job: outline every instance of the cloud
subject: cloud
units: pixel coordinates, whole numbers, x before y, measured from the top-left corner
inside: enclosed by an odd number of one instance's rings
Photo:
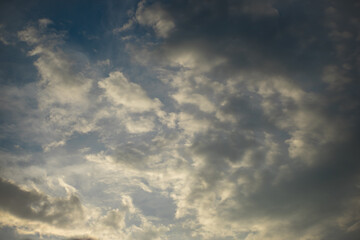
[[[117,229],[119,230],[120,229],[124,228],[125,224],[125,217],[123,213],[122,213],[117,209],[115,210],[109,211],[102,221],[104,225],[110,228]]]
[[[335,89],[350,83],[350,78],[337,86],[333,82],[342,80],[334,75],[334,68],[340,71],[340,67],[329,68],[326,59],[319,59],[320,72],[309,63],[291,61],[291,56],[283,52],[282,47],[291,51],[296,45],[302,48],[298,56],[312,56],[316,43],[309,36],[325,26],[315,25],[309,33],[298,25],[295,30],[272,25],[281,14],[281,8],[275,9],[271,2],[262,2],[258,5],[243,1],[236,6],[220,4],[216,1],[204,3],[176,5],[166,7],[176,26],[176,31],[170,33],[161,44],[131,48],[135,60],[142,56],[140,63],[151,68],[159,69],[159,77],[174,91],[169,94],[176,102],[178,128],[188,134],[186,144],[191,165],[187,178],[173,196],[177,206],[176,215],[179,219],[194,216],[192,230],[200,226],[196,234],[204,238],[232,236],[241,239],[262,239],[313,238],[326,239],[326,229],[336,229],[336,233],[352,239],[352,233],[345,232],[338,222],[346,208],[336,207],[334,201],[325,202],[332,191],[324,185],[334,181],[332,173],[338,176],[353,176],[345,180],[351,182],[356,173],[343,169],[335,170],[340,163],[347,144],[353,145],[353,122],[342,114],[346,103],[357,102],[354,98],[345,100],[335,93],[331,93],[315,84],[324,81]],[[334,187],[344,202],[356,197],[351,191],[342,189],[339,184]],[[346,157],[353,167],[357,165],[351,156],[356,155],[354,148]],[[239,10],[229,21],[225,9]],[[156,62],[146,61],[147,55],[156,58]],[[260,29],[266,25],[272,29],[266,33]],[[347,112],[354,119],[358,119],[358,115]],[[300,65],[306,65],[306,69],[299,70]],[[306,80],[307,76],[312,77],[312,82]],[[317,38],[322,39],[324,35],[318,34]],[[349,73],[341,70],[343,76]],[[252,31],[245,26],[253,26]],[[279,5],[285,8],[290,5]]]
[[[0,187],[3,194],[0,200],[0,206],[2,210],[20,218],[32,221],[39,221],[59,227],[66,228],[71,226],[75,223],[83,220],[83,210],[79,199],[77,196],[73,195],[63,199],[59,198],[51,198],[41,193],[33,191],[27,191],[22,189],[16,185],[1,178]]]
[[[139,113],[149,111],[158,110],[161,105],[160,101],[157,99],[153,100],[148,97],[146,93],[141,87],[141,86],[135,83],[129,82],[127,78],[122,73],[117,71],[109,74],[109,77],[102,80],[98,83],[99,87],[105,89],[105,97],[111,101],[114,105],[119,106],[123,106],[127,110],[134,113]]]
[[[78,237],[69,239],[70,240],[97,240],[95,238],[87,237]]]
[[[183,217],[181,212],[188,211],[179,207],[193,208],[197,213],[197,221],[204,228],[203,236],[238,236],[247,233],[249,239],[271,239],[271,235],[276,239],[285,239],[289,237],[309,237],[317,234],[324,240],[328,228],[337,229],[338,233],[353,240],[352,233],[346,233],[338,221],[348,209],[346,202],[352,199],[356,200],[356,194],[349,189],[342,188],[344,182],[338,182],[340,177],[354,187],[353,178],[357,174],[349,168],[357,168],[353,156],[357,155],[353,151],[346,158],[353,167],[339,169],[343,158],[336,155],[335,152],[346,152],[346,149],[329,151],[335,145],[342,148],[349,144],[352,140],[346,143],[336,144],[327,144],[326,148],[321,149],[317,156],[320,163],[315,167],[310,168],[298,166],[296,162],[290,162],[285,151],[274,144],[274,139],[270,139],[264,143],[245,134],[241,140],[239,139],[242,135],[238,133],[227,134],[220,131],[205,134],[196,138],[192,146],[195,171],[190,180],[183,189],[183,196],[187,196],[185,203],[181,203],[185,199],[178,199],[178,217]],[[327,200],[336,192],[341,197],[335,201]],[[281,230],[282,236],[276,235],[283,225],[286,229]],[[342,201],[345,205],[337,205]],[[238,229],[233,232],[229,229]],[[358,209],[353,206],[353,210]],[[312,229],[318,231],[314,233]]]
[[[90,108],[90,98],[89,93],[92,87],[92,80],[87,72],[87,60],[85,56],[77,52],[66,52],[59,48],[63,43],[64,35],[46,27],[51,21],[47,19],[41,19],[39,22],[40,27],[30,26],[18,33],[20,40],[24,41],[33,48],[28,55],[37,57],[34,65],[38,71],[40,79],[36,87],[36,101],[40,112],[47,120],[43,123],[42,129],[49,127],[54,129],[51,134],[47,135],[45,142],[42,143],[44,149],[49,150],[55,147],[64,145],[68,137],[75,131],[82,132],[89,132],[93,130],[95,126],[91,122],[88,109]]]
[[[204,118],[199,118],[195,115],[189,114],[185,112],[183,112],[179,114],[179,119],[178,123],[179,127],[185,130],[185,132],[189,133],[189,134],[206,131],[210,126],[210,124],[208,120]]]
[[[155,116],[159,116],[163,122],[167,116],[166,112],[161,111],[162,103],[156,98],[151,100],[147,95],[147,94],[141,86],[128,80],[120,71],[110,73],[108,78],[103,79],[98,82],[98,86],[106,91],[101,97],[107,99],[112,105],[116,107],[116,117],[122,121],[129,133],[145,133],[153,130],[155,126],[154,119],[155,121]]]
[[[49,19],[45,18],[42,19],[39,19],[38,21],[39,27],[43,29],[47,27],[49,25],[54,23]]]
[[[47,19],[40,19],[37,24],[33,24],[22,30],[18,32],[18,36],[20,40],[25,42],[29,44],[30,45],[43,44],[49,47],[53,46],[57,44],[63,43],[62,38],[64,37],[64,33],[52,31],[46,28],[50,23],[51,25],[51,20]]]
[[[158,240],[163,239],[162,236],[163,233],[166,232],[167,229],[164,227],[158,227],[158,228],[151,226],[146,226],[144,229],[137,231],[131,234],[131,236],[127,239],[136,240],[134,239],[145,240]]]
[[[9,41],[9,37],[10,37],[8,32],[6,30],[6,26],[4,24],[0,24],[0,42],[5,45],[10,45],[11,43]]]
[[[138,5],[138,7],[136,11],[136,19],[140,25],[151,26],[155,31],[158,36],[161,37],[166,38],[169,34],[175,27],[175,25],[171,18],[171,14],[170,16],[162,7],[160,3],[155,3],[149,6],[146,6],[146,1],[141,1]]]
[[[194,94],[188,93],[185,91],[181,92],[179,92],[173,95],[172,97],[180,104],[193,104],[199,106],[199,108],[201,111],[208,112],[212,112],[216,109],[215,108],[211,102],[204,96],[196,93]]]
[[[75,239],[264,239],[268,240],[297,239],[355,239],[359,232],[359,164],[356,158],[359,154],[359,129],[357,68],[358,64],[356,42],[358,21],[352,3],[317,3],[274,1],[209,1],[140,2],[131,6],[127,23],[113,32],[132,35],[131,41],[124,43],[111,34],[97,33],[105,39],[82,43],[82,51],[72,46],[82,41],[73,29],[67,33],[58,30],[68,25],[44,18],[17,33],[30,49],[28,54],[39,74],[36,83],[23,86],[7,86],[1,89],[2,111],[9,114],[3,127],[4,139],[14,133],[1,153],[7,178],[41,190],[29,191],[4,180],[1,185],[8,193],[0,203],[8,219],[6,224],[22,231],[36,223],[54,227],[40,232]],[[27,137],[43,147],[36,150],[17,141],[20,136],[24,143]],[[67,198],[45,196],[49,190],[57,196],[66,192]],[[107,9],[120,16],[116,5],[109,4]],[[72,224],[77,227],[77,231],[68,228]],[[75,217],[71,214],[81,208]],[[109,59],[103,63],[98,59]],[[81,196],[82,204],[76,194]]]
[[[0,229],[0,235],[1,239],[21,240],[27,240],[36,239],[32,236],[30,237],[28,236],[19,234],[16,230],[16,229],[10,227],[6,227],[2,226]]]
[[[323,71],[323,76],[322,80],[329,85],[329,88],[333,90],[340,90],[342,89],[344,84],[348,83],[352,80],[340,72],[345,72],[340,70],[339,69],[337,66],[333,65],[329,65],[325,67]]]
[[[132,28],[134,24],[134,20],[132,19],[131,19],[126,23],[122,26],[122,27],[114,29],[113,32],[113,33],[117,33],[122,32],[128,30]]]
[[[270,1],[267,0],[263,1],[259,1],[255,2],[249,1],[230,1],[229,8],[230,13],[236,15],[240,14],[244,14],[256,17],[269,17],[278,16],[279,13],[277,9],[273,7],[272,2],[276,2],[274,1]]]

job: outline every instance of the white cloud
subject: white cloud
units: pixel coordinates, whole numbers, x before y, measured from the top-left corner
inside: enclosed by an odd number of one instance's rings
[[[115,209],[108,212],[107,215],[102,218],[102,222],[104,226],[108,227],[114,230],[122,230],[125,226],[125,213],[120,211],[119,209]]]
[[[134,24],[134,21],[135,20],[131,19],[121,27],[119,28],[115,28],[113,31],[113,33],[117,33],[122,32],[128,30],[132,28]]]
[[[211,112],[215,111],[215,107],[205,96],[195,93],[193,94],[185,91],[181,91],[174,94],[171,96],[180,104],[193,104],[199,106],[199,109],[202,111],[207,112]]]
[[[39,19],[38,22],[40,28],[42,29],[47,28],[48,24],[49,25],[54,23],[49,19],[45,18],[41,19]]]
[[[41,116],[41,131],[47,131],[51,129],[43,141],[43,148],[47,151],[54,147],[63,146],[68,138],[76,131],[85,133],[93,130],[95,126],[90,120],[88,115],[90,106],[90,98],[89,93],[92,87],[93,81],[86,71],[87,59],[81,54],[77,52],[65,52],[59,48],[63,41],[62,39],[63,35],[56,32],[52,32],[46,28],[51,21],[43,18],[40,22],[40,29],[31,26],[18,33],[20,39],[25,42],[34,47],[29,53],[30,56],[36,56],[37,60],[33,63],[39,72],[40,80],[37,85],[37,89],[36,98]]]
[[[161,106],[161,102],[157,99],[151,100],[147,95],[140,85],[131,82],[119,71],[110,73],[108,78],[103,79],[98,82],[99,87],[105,90],[104,96],[115,105],[123,107],[130,112],[136,113],[140,113],[150,111],[158,110]]]
[[[147,118],[141,117],[137,119],[129,118],[130,119],[126,120],[125,125],[127,129],[130,133],[143,133],[148,132],[153,130],[155,126],[154,121],[155,120],[151,118]]]
[[[197,116],[187,113],[183,112],[182,111],[179,115],[178,123],[179,127],[185,130],[185,133],[192,134],[199,132],[202,132],[208,130],[208,129],[211,125],[211,123],[206,119],[201,119],[197,118]]]

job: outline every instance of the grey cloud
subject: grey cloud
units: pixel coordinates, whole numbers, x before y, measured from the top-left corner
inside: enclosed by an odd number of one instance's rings
[[[40,239],[35,237],[34,236],[30,237],[23,235],[19,234],[14,228],[8,227],[2,227],[4,226],[0,227],[0,238],[6,240],[31,240]]]
[[[192,151],[197,155],[201,155],[205,156],[205,158],[215,162],[219,161],[219,162],[227,160],[237,162],[235,161],[240,161],[246,150],[253,148],[257,146],[256,139],[252,136],[247,135],[245,131],[244,133],[238,132],[228,132],[224,129],[223,131],[215,132],[210,131],[202,135],[198,135],[195,139],[193,144],[191,147]]]
[[[156,32],[158,36],[163,37],[167,37],[170,31],[172,31],[175,26],[173,21],[172,20],[170,15],[164,10],[160,4],[161,3],[156,3],[149,5],[151,6],[146,6],[146,1],[142,1],[138,4],[138,8],[136,12],[136,19],[140,24],[145,25],[152,26]]]
[[[358,98],[359,50],[357,44],[359,21],[355,1],[284,1],[280,0],[242,1],[141,1],[127,24],[114,32],[134,34],[126,49],[141,66],[135,72],[146,75],[156,74],[165,86],[152,93],[143,91],[141,80],[135,84],[128,80],[122,72],[115,70],[96,85],[84,72],[88,69],[68,62],[73,58],[87,66],[87,61],[54,47],[62,44],[63,35],[45,28],[50,22],[45,19],[19,33],[20,39],[35,47],[31,54],[37,57],[36,64],[41,77],[41,105],[60,136],[97,130],[105,149],[92,164],[101,164],[101,155],[106,161],[106,167],[120,175],[108,161],[109,155],[131,179],[146,182],[130,190],[136,204],[143,213],[138,229],[129,235],[129,239],[159,239],[166,230],[146,225],[148,218],[172,219],[179,228],[188,229],[194,238],[209,239],[283,240],[288,239],[340,239],[355,240],[360,231],[359,170],[359,102]],[[81,204],[75,195],[65,199],[53,199],[41,193],[26,191],[9,182],[1,181],[0,187],[9,194],[0,197],[0,208],[20,218],[48,223],[60,227],[67,227],[66,222],[82,218]],[[128,230],[127,214],[120,209],[108,211],[101,219],[99,228]],[[171,129],[161,121],[168,116],[173,116]],[[107,187],[112,180],[111,175],[100,179]],[[94,124],[85,129],[75,123],[89,124],[93,118]],[[167,191],[172,199],[166,198],[156,191]],[[64,144],[64,136],[59,139],[52,146]],[[109,187],[109,192],[119,192],[120,186],[114,190]],[[101,108],[96,117],[91,112]],[[164,89],[163,97],[155,95]],[[143,185],[144,192],[135,190]],[[86,239],[91,237],[85,236],[72,239]],[[172,110],[171,114],[162,109]],[[137,183],[124,183],[133,186]],[[67,90],[72,94],[64,95]]]
[[[134,240],[152,240],[161,239],[161,235],[162,235],[163,231],[162,229],[158,229],[154,227],[148,227],[140,231],[139,231],[132,233],[129,239]]]
[[[177,28],[158,48],[152,50],[151,59],[157,58],[171,58],[174,53],[191,52],[198,56],[196,61],[198,65],[215,58],[225,58],[227,62],[211,69],[214,80],[222,81],[227,77],[236,75],[243,71],[248,72],[258,72],[260,68],[264,74],[269,75],[285,74],[304,86],[311,86],[316,83],[316,78],[321,77],[321,67],[337,60],[337,57],[332,54],[334,47],[328,39],[328,32],[324,23],[325,19],[324,9],[328,5],[323,2],[311,3],[311,8],[308,2],[293,2],[277,1],[273,3],[279,11],[279,17],[270,18],[258,18],[254,19],[245,16],[235,17],[229,14],[229,8],[235,3],[231,1],[203,1],[182,3],[174,1],[170,4],[163,3],[163,7],[173,18]],[[241,6],[247,6],[249,1],[235,1]],[[260,1],[264,5],[270,4],[271,1]],[[151,60],[149,64],[155,64]]]
[[[88,237],[77,237],[73,238],[68,239],[70,240],[96,240],[96,238]]]
[[[35,221],[39,221],[59,227],[70,227],[74,223],[82,221],[83,217],[83,209],[80,200],[77,196],[73,195],[63,199],[59,198],[52,199],[41,193],[33,191],[27,191],[22,189],[18,186],[3,179],[0,179],[0,187],[2,194],[0,200],[0,208],[4,211],[8,212],[13,215],[23,219]]]
[[[144,135],[140,136],[141,140],[137,139],[126,143],[118,144],[114,150],[113,155],[114,161],[136,169],[143,169],[141,170],[149,169],[152,164],[157,161],[166,164],[165,158],[171,153],[166,152],[176,148],[177,141],[179,140],[179,135],[177,132],[169,130],[165,131],[159,130],[157,134],[152,134]]]
[[[149,67],[162,67],[170,72],[165,81],[179,94],[175,96],[179,113],[179,127],[185,129],[185,121],[189,125],[190,119],[198,121],[196,127],[207,125],[202,131],[195,132],[189,150],[195,166],[186,186],[190,189],[185,202],[196,211],[200,224],[210,224],[205,219],[213,218],[248,230],[249,239],[285,239],[297,237],[326,239],[331,236],[326,232],[331,229],[338,238],[353,239],[358,231],[356,223],[360,219],[357,215],[349,217],[347,212],[352,209],[357,213],[357,190],[359,167],[355,157],[359,154],[356,146],[359,142],[356,124],[359,120],[358,108],[359,100],[354,94],[359,88],[359,84],[353,82],[359,72],[351,67],[356,63],[357,48],[354,43],[355,28],[349,27],[348,19],[357,19],[354,10],[347,9],[354,4],[353,0],[347,3],[334,2],[334,9],[326,13],[327,2],[309,2],[261,1],[254,3],[247,1],[200,1],[183,3],[175,1],[170,4],[162,3],[163,7],[172,18],[177,29],[170,33],[164,41],[135,53],[148,55],[160,61],[144,63]],[[183,95],[189,98],[197,95],[212,97],[211,102],[219,114],[229,114],[233,120],[222,124],[210,110],[206,115],[194,98],[182,100]],[[219,90],[219,94],[206,90],[214,81],[227,90]],[[251,234],[251,228],[259,222],[266,222],[264,230]],[[210,80],[202,85],[193,80],[200,76],[205,76]],[[186,88],[191,90],[185,93],[180,97],[180,90]],[[325,21],[330,18],[334,25],[328,27]],[[276,236],[276,231],[284,232],[284,236]],[[183,71],[189,75],[175,74]],[[186,113],[189,117],[180,119]],[[347,223],[339,224],[340,220]]]
[[[0,42],[5,45],[9,45],[12,44],[9,39],[10,38],[10,34],[5,30],[6,26],[4,24],[0,24]]]
[[[320,164],[310,168],[289,159],[285,151],[280,151],[276,161],[269,165],[266,160],[266,153],[270,151],[259,142],[252,146],[239,141],[240,135],[233,135],[231,142],[224,139],[224,133],[217,134],[209,133],[197,138],[192,146],[194,157],[204,157],[204,163],[196,174],[191,186],[191,191],[187,199],[189,206],[193,205],[200,209],[205,208],[215,194],[221,198],[221,192],[228,187],[233,192],[217,205],[215,218],[227,222],[236,223],[245,228],[259,222],[273,221],[273,227],[263,229],[259,234],[260,238],[267,239],[265,234],[276,234],[276,228],[287,226],[280,231],[287,236],[300,237],[305,236],[312,229],[316,228],[321,239],[329,239],[328,229],[332,229],[338,237],[346,239],[355,239],[360,230],[355,224],[359,219],[358,210],[359,212],[357,188],[359,164],[355,157],[360,153],[356,147],[359,142],[356,138],[349,139],[345,142],[328,144],[318,149],[318,156]],[[255,154],[250,155],[250,159],[242,158],[237,152],[255,149]],[[228,164],[225,159],[231,159],[243,164],[234,171]],[[277,180],[282,175],[285,165],[289,174]],[[281,222],[286,218],[286,223],[274,224],[278,221]],[[274,239],[286,239],[288,238],[279,236]],[[235,184],[232,188],[226,184]],[[214,204],[218,200],[212,200]],[[343,225],[338,223],[344,221]],[[250,160],[250,164],[245,162]]]
[[[234,15],[245,14],[252,15],[256,17],[273,16],[277,16],[279,13],[277,9],[273,7],[273,3],[276,1],[266,0],[264,1],[255,1],[257,2],[249,1],[229,1],[229,12]]]
[[[266,131],[270,132],[274,131],[274,128],[269,120],[267,120],[260,106],[261,102],[261,98],[255,94],[248,92],[247,94],[245,90],[245,94],[234,96],[230,95],[224,98],[224,104],[220,108],[221,113],[228,114],[235,117],[239,129],[244,129],[251,130],[255,131],[260,128]]]
[[[230,183],[235,183],[238,179],[242,179],[241,183],[235,187],[234,195],[219,205],[218,214],[224,219],[243,222],[250,221],[256,222],[259,218],[266,217],[274,219],[288,219],[289,228],[295,230],[298,237],[314,225],[318,225],[326,229],[331,226],[337,229],[337,235],[341,232],[345,238],[355,235],[351,232],[347,233],[347,231],[335,222],[351,208],[355,212],[358,207],[349,204],[357,199],[356,189],[359,165],[355,157],[359,154],[356,146],[359,141],[357,137],[358,128],[353,128],[354,133],[344,141],[334,142],[329,142],[323,145],[316,144],[317,148],[317,164],[310,168],[290,159],[281,139],[274,138],[280,145],[277,151],[276,161],[268,163],[266,159],[268,154],[271,150],[263,140],[263,135],[252,135],[253,139],[249,141],[246,134],[235,132],[227,133],[226,130],[206,133],[195,138],[192,148],[194,157],[204,157],[204,165],[199,171],[189,198],[190,202],[201,200],[205,196],[217,191],[218,184],[227,179]],[[243,163],[236,171],[232,172],[227,164],[226,160]],[[289,174],[280,181],[275,180],[282,175],[285,166]],[[204,182],[208,185],[205,191],[195,183]],[[245,158],[242,154],[246,151],[253,151],[254,154],[249,155],[250,159]],[[261,132],[259,125],[256,129]],[[332,222],[329,226],[327,222]]]
[[[119,146],[117,150],[116,149],[115,157],[116,161],[118,161],[125,164],[136,168],[141,168],[139,169],[146,167],[146,160],[151,154],[150,150],[150,146],[147,144],[139,144],[129,143],[122,146]]]

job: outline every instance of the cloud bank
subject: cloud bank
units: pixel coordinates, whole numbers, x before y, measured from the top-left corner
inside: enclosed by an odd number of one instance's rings
[[[16,11],[11,3],[3,4],[3,9],[12,9],[19,17],[18,21],[5,14],[0,23],[1,50],[15,55],[1,71],[0,186],[0,235],[15,239],[211,239],[278,240],[289,239],[326,240],[337,239],[356,240],[360,230],[359,157],[359,85],[356,80],[359,75],[359,5],[354,1],[341,2],[277,1],[212,1],[160,1],[88,2],[85,8],[79,3],[71,3],[74,10],[64,14],[70,3],[54,3],[56,7],[43,3],[33,4],[30,9],[37,10],[36,19],[30,18],[22,2]]]

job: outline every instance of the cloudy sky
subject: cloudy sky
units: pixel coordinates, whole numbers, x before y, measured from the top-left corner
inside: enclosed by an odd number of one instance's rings
[[[159,239],[182,240],[187,239],[238,240],[356,240],[360,233],[360,97],[359,71],[360,67],[360,5],[357,1],[305,0],[139,0],[16,1],[4,0],[0,5],[0,240],[152,240]]]

